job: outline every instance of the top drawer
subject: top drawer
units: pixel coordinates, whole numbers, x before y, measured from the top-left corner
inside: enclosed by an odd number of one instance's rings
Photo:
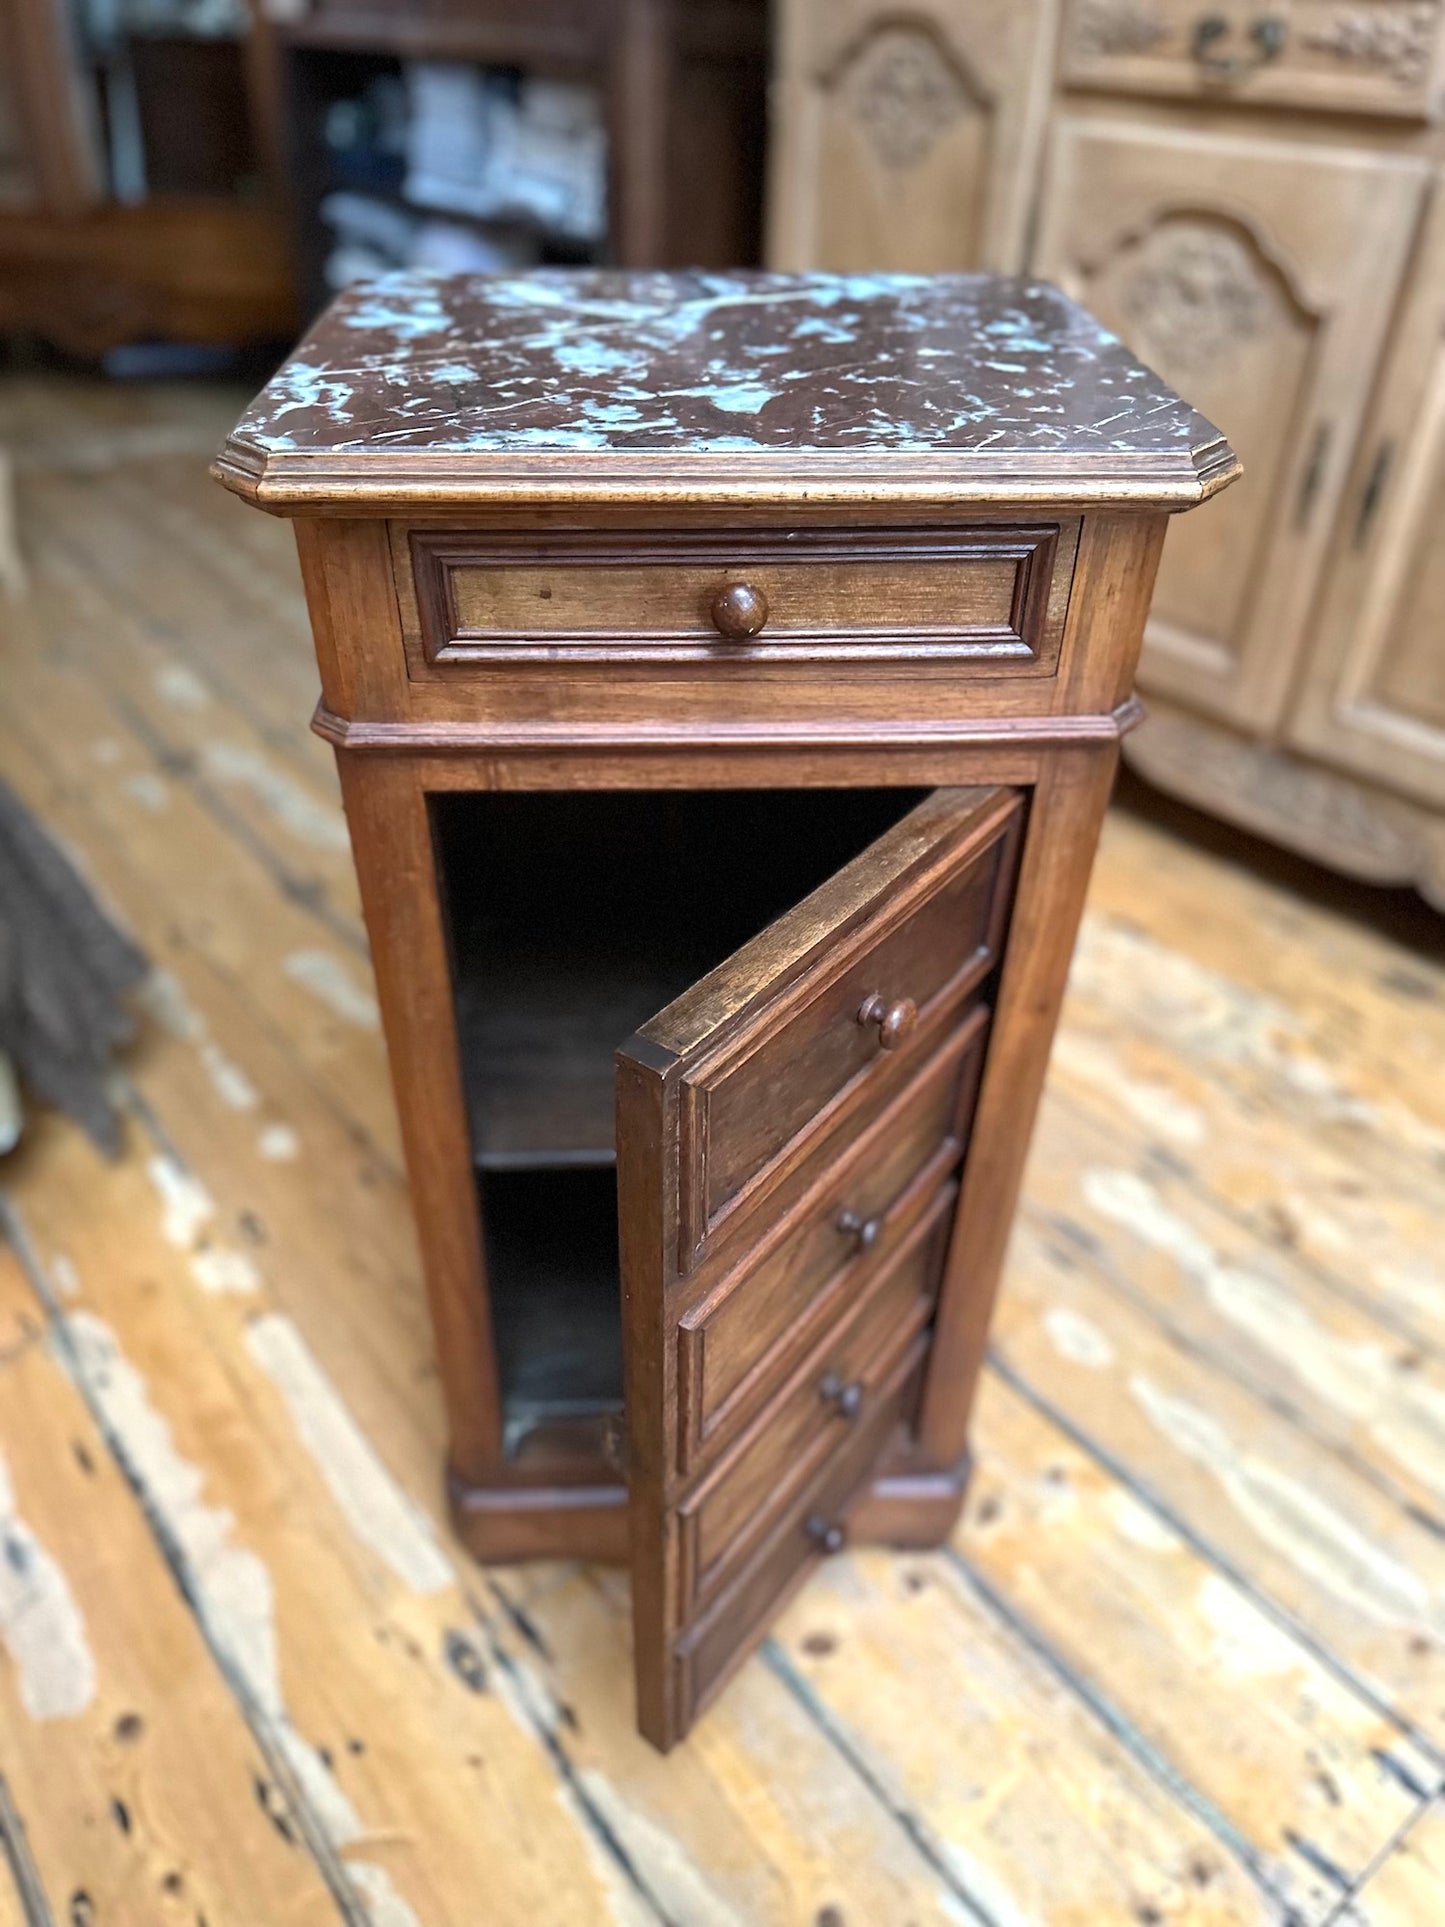
[[[623,664],[864,661],[895,658],[947,663],[996,661],[1012,675],[1055,671],[1079,526],[1072,523],[958,528],[709,532],[465,532],[394,527],[392,545],[412,677],[421,679],[504,664],[589,663]]]
[[[1433,118],[1437,109],[1443,0],[1228,0],[1069,0],[1064,57],[1064,77],[1072,84],[1178,97],[1238,99],[1305,109]]]

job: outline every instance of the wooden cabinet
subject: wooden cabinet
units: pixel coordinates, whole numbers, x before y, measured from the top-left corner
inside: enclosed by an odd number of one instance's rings
[[[1251,730],[1269,731],[1281,716],[1306,631],[1314,589],[1367,391],[1357,371],[1374,365],[1388,325],[1425,189],[1425,164],[1411,157],[1069,115],[1056,125],[1043,195],[1036,267],[1086,303],[1148,362],[1230,428],[1246,477],[1217,514],[1179,530],[1165,551],[1150,629],[1146,675],[1151,686]]]
[[[1049,78],[1036,50],[1054,26],[1054,0],[926,0],[901,12],[862,0],[790,0],[779,12],[769,215],[769,258],[777,267],[940,272],[984,266],[1006,270],[1022,264],[1032,173],[1044,128]]]
[[[378,982],[450,1422],[449,1478],[458,1531],[483,1559],[566,1555],[631,1561],[640,1725],[662,1748],[679,1740],[819,1560],[852,1540],[935,1545],[953,1528],[966,1484],[968,1410],[1092,853],[1132,703],[1130,684],[1167,515],[1220,490],[1237,464],[1214,430],[1062,295],[990,280],[580,274],[570,280],[402,281],[344,296],[244,417],[217,465],[221,479],[262,506],[295,516],[322,681],[318,726],[336,745]]]
[[[962,175],[916,170],[869,195],[842,161],[819,165],[823,127],[863,152],[859,115],[824,42],[839,11],[816,0],[784,0],[779,13],[772,186],[774,259],[795,266],[926,271],[937,265],[940,233],[968,240],[957,267],[1018,264],[1065,287],[1222,426],[1242,456],[1245,479],[1215,514],[1178,528],[1165,550],[1140,676],[1152,713],[1125,753],[1155,783],[1361,879],[1412,883],[1445,899],[1445,728],[1439,631],[1445,585],[1427,532],[1440,506],[1439,314],[1445,298],[1439,205],[1445,192],[1445,4],[1440,0],[1223,0],[1063,0],[1059,14],[1012,9],[1009,58],[1017,63],[1012,124],[1032,131],[987,149],[995,171],[964,170],[1008,207],[1018,252],[1001,255],[977,224],[957,221]],[[846,9],[850,47],[887,38],[903,17],[879,0]],[[944,28],[910,10],[911,32],[942,35]]]
[[[1445,807],[1445,434],[1445,194],[1437,194],[1410,293],[1362,436],[1334,557],[1324,579],[1316,627],[1317,641],[1291,722],[1290,739],[1295,746],[1436,808]],[[1445,892],[1444,834],[1437,845],[1436,887]]]

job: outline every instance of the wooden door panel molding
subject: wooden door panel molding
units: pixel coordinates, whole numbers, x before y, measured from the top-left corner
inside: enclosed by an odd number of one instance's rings
[[[846,1449],[852,1434],[869,1417],[880,1386],[891,1379],[899,1357],[928,1320],[937,1291],[957,1187],[951,1183],[935,1190],[906,1229],[903,1242],[849,1307],[845,1321],[827,1333],[734,1448],[687,1497],[681,1508],[680,1616],[691,1618],[706,1594],[716,1590],[785,1513],[799,1488],[815,1477],[829,1456]]]
[[[779,13],[773,146],[770,169],[770,260],[778,267],[934,271],[1021,266],[1029,199],[1045,116],[1056,0],[915,0],[915,4],[879,7],[874,0],[788,0]]]
[[[888,1254],[919,1200],[932,1195],[963,1151],[982,1063],[991,1012],[979,1004],[911,1082],[858,1135],[846,1161],[828,1163],[825,1179],[782,1205],[777,1228],[760,1242],[750,1242],[741,1261],[722,1263],[679,1319],[680,1447],[684,1472],[744,1423],[827,1321],[842,1315],[840,1308]],[[846,1216],[860,1227],[859,1236],[849,1239]]]
[[[869,535],[835,529],[575,532],[491,531],[393,527],[391,539],[410,678],[472,675],[504,665],[600,663],[643,669],[686,662],[716,673],[751,663],[904,660],[981,663],[997,660],[1010,674],[1055,672],[1081,524],[1071,522],[909,527]],[[720,627],[716,601],[722,592],[743,583],[763,597],[758,621],[737,636]]]
[[[637,1686],[642,1731],[665,1750],[685,1732],[694,1695],[689,1667],[677,1665],[684,1584],[685,1415],[679,1368],[679,1318],[697,1296],[687,1275],[700,1244],[710,1171],[763,1172],[800,1157],[793,1117],[758,1136],[757,1120],[776,1100],[776,1080],[744,1084],[742,1108],[710,1115],[690,1102],[724,1066],[746,1066],[762,1046],[792,1033],[806,1046],[813,1011],[836,1015],[828,995],[840,985],[856,1005],[850,969],[877,954],[904,955],[913,942],[939,979],[937,1009],[957,1007],[950,991],[984,955],[988,969],[1001,950],[1024,800],[1019,792],[1000,789],[936,790],[845,868],[653,1020],[617,1053],[617,1167]],[[938,931],[919,924],[919,916],[943,902],[953,906],[952,957]],[[781,1214],[759,1207],[749,1214],[746,1230],[762,1251]],[[827,1138],[829,1158],[841,1167],[854,1148],[858,1130],[837,1129]],[[828,1076],[816,1088],[809,1074],[794,1080],[836,1112],[829,1059]],[[986,900],[965,902],[949,886],[980,878]],[[770,1598],[788,1578],[771,1567],[763,1589]],[[751,1617],[739,1617],[738,1650],[749,1644]],[[855,1483],[872,1472],[871,1453],[858,1464]],[[806,1539],[794,1543],[797,1564],[810,1557]],[[830,1488],[830,1503],[844,1504],[848,1493]],[[709,1672],[728,1670],[715,1650]],[[744,1147],[733,1155],[729,1135]]]
[[[678,1272],[689,1272],[729,1217],[754,1206],[807,1144],[866,1101],[869,1086],[891,1087],[890,1069],[917,1055],[998,962],[1022,815],[1020,799],[1013,792],[941,791],[798,909],[702,981],[649,1025],[646,1034],[678,1052],[679,1162]],[[870,995],[888,1007],[881,1026],[863,1018]],[[884,1033],[894,1009],[906,1022],[895,1042]]]
[[[1350,482],[1334,561],[1324,580],[1315,618],[1316,643],[1301,678],[1288,737],[1293,745],[1430,805],[1445,805],[1445,548],[1439,531],[1445,522],[1445,195],[1436,194],[1407,299]]]
[[[1180,382],[1236,435],[1246,482],[1208,521],[1172,531],[1162,564],[1144,663],[1149,683],[1262,735],[1277,727],[1303,645],[1309,607],[1366,397],[1367,377],[1387,327],[1421,208],[1427,167],[1412,157],[1074,116],[1059,122],[1051,155],[1038,251],[1040,271],[1079,294],[1168,379]]]

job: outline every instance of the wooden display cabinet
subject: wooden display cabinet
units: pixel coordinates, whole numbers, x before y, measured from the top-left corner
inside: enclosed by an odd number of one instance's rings
[[[947,1537],[965,1492],[969,1406],[1119,738],[1138,714],[1130,685],[1167,518],[1232,480],[1237,464],[1214,430],[1055,290],[1000,280],[588,274],[489,281],[390,280],[345,295],[246,414],[217,463],[221,480],[261,506],[295,518],[323,688],[316,726],[336,745],[383,1011],[450,1422],[449,1481],[458,1531],[484,1560],[554,1554],[631,1561],[640,1725],[660,1747],[678,1740],[815,1561],[851,1538],[925,1547]]]

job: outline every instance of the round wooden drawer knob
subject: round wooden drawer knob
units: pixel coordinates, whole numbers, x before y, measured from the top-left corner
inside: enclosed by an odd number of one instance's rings
[[[764,627],[769,615],[768,598],[761,589],[746,583],[733,583],[719,590],[711,605],[712,620],[720,635],[729,640],[741,641],[757,636]]]
[[[865,1027],[877,1026],[880,1046],[885,1050],[894,1049],[910,1034],[917,1022],[918,1010],[913,1000],[906,998],[890,1003],[882,996],[875,994],[865,1001],[858,1013],[858,1022]]]
[[[879,1217],[864,1219],[849,1208],[839,1213],[836,1223],[838,1231],[851,1240],[859,1251],[866,1251],[876,1243],[883,1227],[883,1220]]]
[[[864,1398],[864,1387],[860,1381],[845,1382],[839,1373],[829,1371],[819,1384],[819,1393],[824,1402],[833,1405],[840,1416],[851,1422],[860,1414]]]
[[[806,1531],[808,1538],[820,1552],[830,1555],[840,1552],[845,1544],[845,1532],[841,1525],[829,1522],[819,1515],[814,1515],[807,1520]]]

